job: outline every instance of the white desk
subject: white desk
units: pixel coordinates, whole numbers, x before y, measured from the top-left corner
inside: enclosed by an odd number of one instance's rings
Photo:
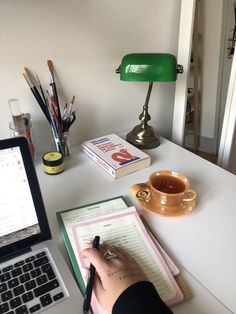
[[[146,151],[151,155],[152,163],[150,167],[115,180],[110,177],[106,172],[80,151],[80,147],[75,147],[72,158],[65,163],[66,170],[62,174],[55,176],[48,175],[43,172],[41,163],[36,166],[40,184],[47,212],[52,234],[64,256],[68,260],[58,227],[55,214],[57,211],[78,206],[121,195],[127,197],[137,208],[141,210],[140,206],[129,190],[131,185],[140,182],[146,182],[150,174],[156,170],[169,169],[184,173],[189,179],[198,196],[196,209],[188,215],[172,218],[151,214],[144,211],[143,214],[164,245],[176,262],[180,264],[188,283],[192,288],[194,295],[193,299],[174,308],[175,313],[208,314],[236,313],[236,247],[234,242],[236,238],[236,207],[235,203],[236,187],[236,176],[164,139],[158,148]]]

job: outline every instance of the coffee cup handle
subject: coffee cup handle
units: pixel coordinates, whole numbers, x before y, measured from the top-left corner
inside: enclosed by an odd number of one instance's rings
[[[148,183],[140,183],[133,185],[130,189],[132,194],[139,200],[148,202],[150,200],[151,196],[151,191]]]
[[[191,202],[196,199],[196,192],[194,190],[191,189],[187,190],[184,194],[184,196],[182,200],[183,203],[187,203]]]

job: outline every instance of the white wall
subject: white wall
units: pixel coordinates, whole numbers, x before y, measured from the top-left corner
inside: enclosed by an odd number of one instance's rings
[[[49,89],[49,76],[46,64],[46,59],[52,59],[57,70],[57,82],[61,103],[70,100],[72,95],[76,95],[75,107],[78,112],[78,119],[72,129],[73,143],[77,143],[84,139],[110,132],[119,132],[130,129],[139,122],[138,117],[145,99],[148,84],[142,83],[121,82],[115,71],[124,55],[133,52],[166,52],[176,54],[178,37],[180,5],[181,0],[66,0],[0,0],[0,46],[1,50],[0,67],[0,104],[1,108],[0,125],[0,138],[9,137],[8,124],[11,117],[7,99],[15,97],[19,98],[23,112],[31,112],[36,144],[39,152],[44,150],[50,134],[47,123],[31,93],[21,73],[23,67],[29,68],[33,73],[37,73],[43,86]],[[171,132],[175,83],[167,84],[154,84],[153,92],[150,101],[151,124],[164,136],[171,138]]]

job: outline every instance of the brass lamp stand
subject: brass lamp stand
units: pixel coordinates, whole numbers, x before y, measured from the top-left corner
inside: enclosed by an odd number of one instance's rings
[[[153,128],[149,125],[148,126],[148,121],[151,120],[151,116],[148,112],[148,105],[152,89],[153,83],[154,82],[149,82],[149,85],[147,94],[144,106],[143,105],[143,110],[138,119],[142,122],[141,123],[133,128],[133,130],[128,133],[126,137],[126,140],[135,146],[140,148],[143,149],[149,149],[157,147],[160,145],[160,138],[155,132]]]

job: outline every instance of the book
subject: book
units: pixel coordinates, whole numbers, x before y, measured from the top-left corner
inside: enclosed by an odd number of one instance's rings
[[[95,235],[99,235],[102,242],[123,247],[132,256],[138,261],[149,279],[154,285],[163,301],[170,306],[181,302],[191,295],[187,285],[181,280],[178,268],[151,232],[143,222],[134,207],[129,205],[127,201],[121,196],[114,198],[76,208],[64,210],[57,213],[57,217],[62,236],[80,289],[83,295],[85,291],[86,279],[80,270],[85,266],[88,266],[80,256],[80,252],[85,246],[88,240],[92,240]],[[93,295],[92,300],[93,312],[97,314],[104,314],[106,313],[100,306]]]
[[[92,159],[102,168],[108,173],[115,179],[128,174],[144,168],[149,166],[151,162],[150,156],[113,133],[107,135],[92,139],[86,141],[81,143],[81,147],[83,152]]]

